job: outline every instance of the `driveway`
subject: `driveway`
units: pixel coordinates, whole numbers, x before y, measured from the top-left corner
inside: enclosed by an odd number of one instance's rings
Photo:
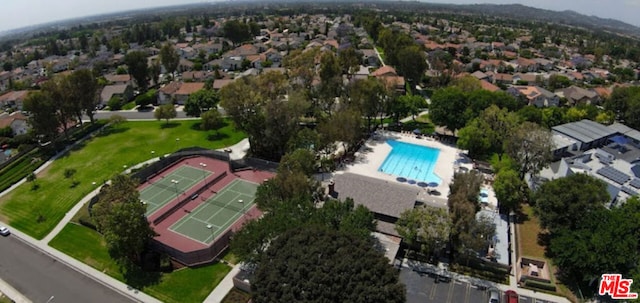
[[[83,275],[19,240],[12,235],[7,237],[0,236],[0,277],[30,300],[34,302],[84,302],[107,303],[132,302],[131,300],[88,277]]]
[[[481,287],[465,282],[454,280],[447,282],[438,280],[433,276],[426,273],[419,273],[409,268],[403,267],[400,272],[400,281],[406,285],[407,295],[407,303],[481,303],[488,302],[489,298],[488,291]],[[519,303],[552,303],[554,302],[530,298],[531,297],[520,296]],[[501,298],[504,296],[501,291]]]

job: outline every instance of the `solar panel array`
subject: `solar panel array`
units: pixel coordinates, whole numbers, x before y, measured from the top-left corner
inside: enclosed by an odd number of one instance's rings
[[[636,178],[637,179],[633,179],[629,184],[633,187],[640,189],[640,179]]]
[[[624,186],[621,187],[621,191],[622,191],[632,196],[634,196],[638,195],[638,193],[632,189],[628,187]]]
[[[628,175],[612,167],[608,166],[603,167],[597,171],[597,173],[619,184],[623,184],[631,179],[632,178]]]

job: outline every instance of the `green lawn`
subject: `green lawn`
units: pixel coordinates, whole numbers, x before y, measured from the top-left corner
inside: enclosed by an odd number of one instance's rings
[[[185,268],[169,273],[145,273],[137,272],[133,275],[127,277],[121,273],[117,265],[109,256],[102,236],[93,230],[76,224],[70,223],[50,242],[50,246],[99,270],[110,276],[136,288],[165,302],[202,302],[230,270],[229,266],[221,263],[195,268]]]
[[[204,132],[199,130],[199,121],[194,120],[172,122],[168,124],[158,121],[134,122],[125,122],[86,141],[68,154],[60,158],[36,177],[39,187],[36,191],[31,190],[31,184],[24,184],[0,199],[0,212],[11,226],[37,239],[45,237],[74,205],[94,188],[92,182],[101,183],[106,181],[116,174],[123,171],[124,165],[131,166],[155,157],[169,153],[181,148],[196,146],[215,149],[235,144],[246,136],[242,133],[234,130],[229,123],[217,132],[213,131]],[[74,169],[78,172],[72,178],[64,179],[64,169]],[[75,180],[78,184],[72,187]]]
[[[380,55],[380,59],[381,57],[382,61],[387,61],[385,59],[385,54],[382,48],[383,47],[377,46],[376,45],[376,49]],[[385,62],[381,62],[383,63]]]

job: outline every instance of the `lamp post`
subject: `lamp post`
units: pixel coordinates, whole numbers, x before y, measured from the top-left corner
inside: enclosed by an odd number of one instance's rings
[[[236,202],[240,203],[241,207],[241,212],[244,213],[244,201],[241,199],[240,199]]]
[[[211,224],[207,224],[206,227],[208,229],[211,231],[212,237],[214,234],[214,232],[212,228],[213,226]]]
[[[172,179],[171,182],[172,183],[174,184],[176,193],[176,198],[178,198],[178,188],[177,186],[179,182],[178,180]]]
[[[180,140],[180,138],[176,138],[175,140],[176,144],[176,151],[178,149],[178,145]]]
[[[207,181],[206,180],[206,174],[205,170],[207,166],[205,163],[199,163],[200,168],[201,167],[203,175],[203,180]]]

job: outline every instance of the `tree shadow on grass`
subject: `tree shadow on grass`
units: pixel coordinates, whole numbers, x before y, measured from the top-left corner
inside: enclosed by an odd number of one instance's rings
[[[193,130],[200,131],[205,131],[201,129],[201,122],[197,122],[193,124],[189,127]],[[229,126],[229,123],[225,121],[221,121],[218,125],[217,129],[221,129],[226,127]]]
[[[159,284],[161,280],[162,273],[157,271],[146,271],[139,266],[131,262],[127,262],[127,264],[123,266],[122,270],[124,279],[126,284],[133,288],[141,290],[146,287]]]
[[[175,122],[171,122],[169,123],[165,123],[161,124],[160,128],[163,129],[175,128],[181,125],[181,123]]]
[[[219,132],[217,133],[208,135],[207,138],[207,140],[212,141],[216,141],[229,138],[229,135],[224,133],[219,133]]]
[[[109,126],[96,133],[96,137],[105,137],[114,134],[122,133],[127,131],[131,128],[127,127],[115,127]]]
[[[193,124],[189,127],[193,130],[200,131],[202,131],[201,126],[201,122],[197,122]]]

